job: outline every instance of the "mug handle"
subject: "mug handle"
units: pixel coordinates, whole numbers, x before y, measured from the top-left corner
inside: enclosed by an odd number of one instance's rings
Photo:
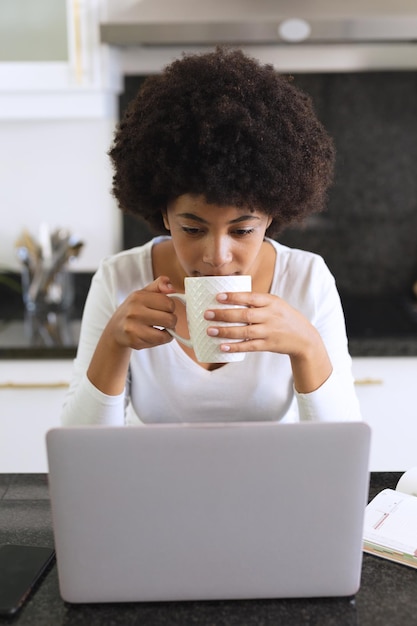
[[[166,329],[169,333],[170,334],[180,342],[186,346],[190,348],[194,348],[191,340],[181,336],[176,331],[166,328]],[[171,293],[173,294],[165,294],[169,297],[176,298],[180,300],[185,306],[186,304],[186,298],[185,294]]]

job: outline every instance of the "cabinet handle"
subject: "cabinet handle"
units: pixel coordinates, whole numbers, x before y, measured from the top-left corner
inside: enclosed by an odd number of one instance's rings
[[[76,85],[81,85],[85,83],[86,75],[87,50],[85,45],[86,41],[84,29],[85,29],[85,12],[86,14],[85,0],[72,0],[67,4],[68,8],[68,13],[67,24],[69,57],[71,70],[72,75]]]
[[[81,22],[80,5],[79,0],[73,0],[73,19],[74,41],[75,70],[76,80],[79,85],[82,81],[82,59],[81,26]]]
[[[366,377],[367,378],[357,379],[354,382],[355,385],[360,386],[381,385],[385,382],[381,379]]]
[[[12,382],[0,383],[0,389],[54,389],[67,388],[69,387],[69,383],[61,381],[63,382],[29,383],[16,383]]]

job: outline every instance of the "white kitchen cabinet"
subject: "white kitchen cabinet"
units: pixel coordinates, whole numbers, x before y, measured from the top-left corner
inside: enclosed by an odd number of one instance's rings
[[[72,360],[0,360],[0,473],[35,473],[48,471],[45,447],[45,435],[48,429],[59,425],[62,405],[72,373]],[[417,357],[354,357],[353,364],[356,388],[364,420],[372,427],[372,437],[370,471],[404,471],[417,464],[417,406],[413,399],[413,392],[417,384]]]
[[[104,8],[102,0],[47,0],[34,0],[24,5],[8,0],[0,10],[0,79],[0,119],[16,120],[39,119],[56,119],[117,118],[117,95],[121,90],[122,80],[116,51],[100,43],[99,34],[99,20]]]
[[[361,407],[363,418],[372,428],[372,437],[370,467],[370,471],[403,471],[417,465],[417,404],[413,393],[417,386],[417,357],[354,357],[353,362],[353,370],[355,378],[357,393]]]
[[[45,434],[51,428],[60,424],[61,409],[72,371],[72,359],[63,360],[0,360],[0,473],[42,473],[48,471],[45,444]]]

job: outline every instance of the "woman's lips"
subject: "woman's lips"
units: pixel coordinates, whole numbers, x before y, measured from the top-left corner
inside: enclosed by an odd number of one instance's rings
[[[203,273],[198,271],[194,271],[191,276],[198,277],[221,276],[232,276],[239,275],[242,273],[238,271],[235,272],[219,273],[209,273],[211,274]]]

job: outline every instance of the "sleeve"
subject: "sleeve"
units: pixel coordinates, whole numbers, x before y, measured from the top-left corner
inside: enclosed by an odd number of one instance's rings
[[[103,262],[93,278],[86,301],[82,320],[79,344],[76,358],[73,365],[73,374],[69,389],[66,395],[60,421],[64,426],[81,425],[123,425],[128,395],[128,389],[118,396],[108,396],[97,389],[89,380],[86,373],[97,343],[108,321],[117,307],[116,299],[113,295],[113,282],[110,270]]]
[[[328,352],[333,368],[331,375],[317,390],[307,394],[303,394],[295,392],[301,421],[358,421],[362,419],[359,405],[354,386],[354,380],[352,372],[352,360],[348,350],[348,343],[343,309],[334,279],[321,257],[316,257],[309,278],[309,288],[312,294],[313,303],[310,313],[310,319],[320,334]]]

